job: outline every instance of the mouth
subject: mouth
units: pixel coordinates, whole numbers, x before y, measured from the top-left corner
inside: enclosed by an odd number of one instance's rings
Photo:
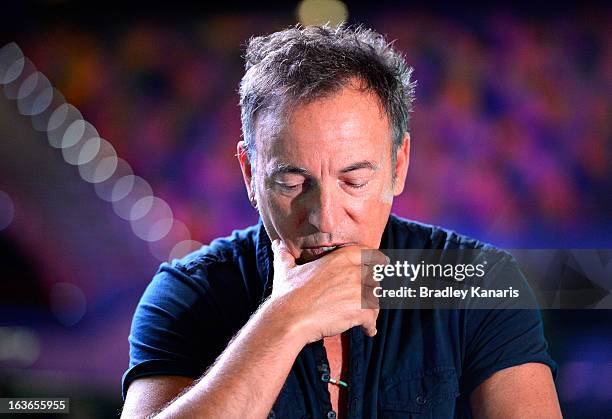
[[[337,249],[352,244],[350,243],[342,243],[338,244],[332,244],[319,246],[315,246],[303,247],[300,259],[301,262],[306,263],[317,259]]]

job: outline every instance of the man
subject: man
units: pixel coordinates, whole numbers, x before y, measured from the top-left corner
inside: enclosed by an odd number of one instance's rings
[[[163,264],[144,294],[135,313],[130,336],[130,368],[123,377],[124,417],[193,417],[260,418],[265,417],[360,418],[438,417],[553,418],[561,416],[553,381],[554,362],[549,358],[537,310],[383,310],[362,308],[361,251],[367,249],[404,248],[441,249],[480,247],[481,243],[440,228],[405,220],[390,214],[393,197],[402,193],[409,163],[410,137],[407,130],[414,87],[409,66],[378,33],[360,28],[322,26],[290,29],[250,40],[246,53],[246,70],[240,89],[244,141],[238,142],[238,157],[250,200],[260,213],[261,223],[218,240],[179,261]],[[374,250],[373,263],[386,263],[386,256]]]

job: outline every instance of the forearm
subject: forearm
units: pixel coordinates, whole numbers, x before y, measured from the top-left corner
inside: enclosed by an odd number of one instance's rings
[[[257,311],[240,331],[217,360],[211,369],[192,387],[163,410],[156,418],[209,417],[244,418],[244,417],[265,418],[271,409],[296,358],[305,343],[294,326],[275,311],[279,303],[268,299]]]

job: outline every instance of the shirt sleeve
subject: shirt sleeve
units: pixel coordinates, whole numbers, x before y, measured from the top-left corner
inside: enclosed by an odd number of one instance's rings
[[[203,267],[195,273],[187,272],[176,265],[163,263],[148,285],[135,310],[128,339],[130,358],[129,366],[122,378],[122,396],[124,400],[129,386],[136,378],[157,375],[176,375],[199,378],[223,350],[240,321],[236,316],[240,315],[240,310],[225,310],[227,298],[235,298],[240,293],[235,284],[236,271],[226,264],[215,264]]]
[[[542,363],[549,366],[555,379],[557,374],[557,365],[547,352],[548,345],[544,335],[542,318],[534,296],[515,259],[509,255],[501,260],[497,274],[493,276],[493,283],[486,287],[493,289],[506,289],[510,287],[521,290],[522,296],[516,300],[506,299],[497,307],[470,309],[467,313],[465,358],[462,379],[466,394],[470,394],[478,386],[497,371],[514,366],[533,362]]]

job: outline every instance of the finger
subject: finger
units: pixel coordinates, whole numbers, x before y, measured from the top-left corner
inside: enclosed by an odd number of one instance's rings
[[[362,285],[368,287],[372,288],[380,286],[380,281],[375,278],[380,278],[380,272],[375,272],[375,265],[361,265],[361,281]]]
[[[362,325],[361,327],[364,333],[365,334],[370,337],[374,337],[377,333],[377,330],[375,326],[370,326]]]
[[[365,334],[373,338],[377,333],[377,329],[376,322],[379,310],[365,310],[366,312],[364,313],[365,319],[361,326]]]
[[[380,307],[379,298],[377,298],[374,292],[374,288],[367,287],[363,286],[362,289],[361,303],[361,307],[365,309],[377,309]]]
[[[361,308],[369,308],[367,309],[379,308],[379,300],[376,294],[376,288],[378,285],[378,283],[374,285],[369,283],[365,283],[361,282]]]
[[[390,263],[390,258],[380,251],[376,250],[367,249],[367,250],[362,251],[361,258],[361,263],[367,265],[384,265]]]
[[[275,270],[279,270],[283,269],[285,270],[290,269],[296,266],[294,257],[289,251],[284,242],[279,239],[275,239],[272,243],[272,248],[274,256],[274,266]]]
[[[339,249],[341,253],[345,254],[351,263],[355,265],[373,265],[377,264],[382,265],[389,263],[390,259],[385,254],[378,250],[365,247],[366,246],[349,246]]]
[[[375,281],[372,277],[373,273],[373,267],[364,265],[361,269],[362,272],[361,277],[361,307],[364,308],[371,309],[378,308],[379,304],[378,299],[375,294],[376,288],[380,286],[379,282]]]

